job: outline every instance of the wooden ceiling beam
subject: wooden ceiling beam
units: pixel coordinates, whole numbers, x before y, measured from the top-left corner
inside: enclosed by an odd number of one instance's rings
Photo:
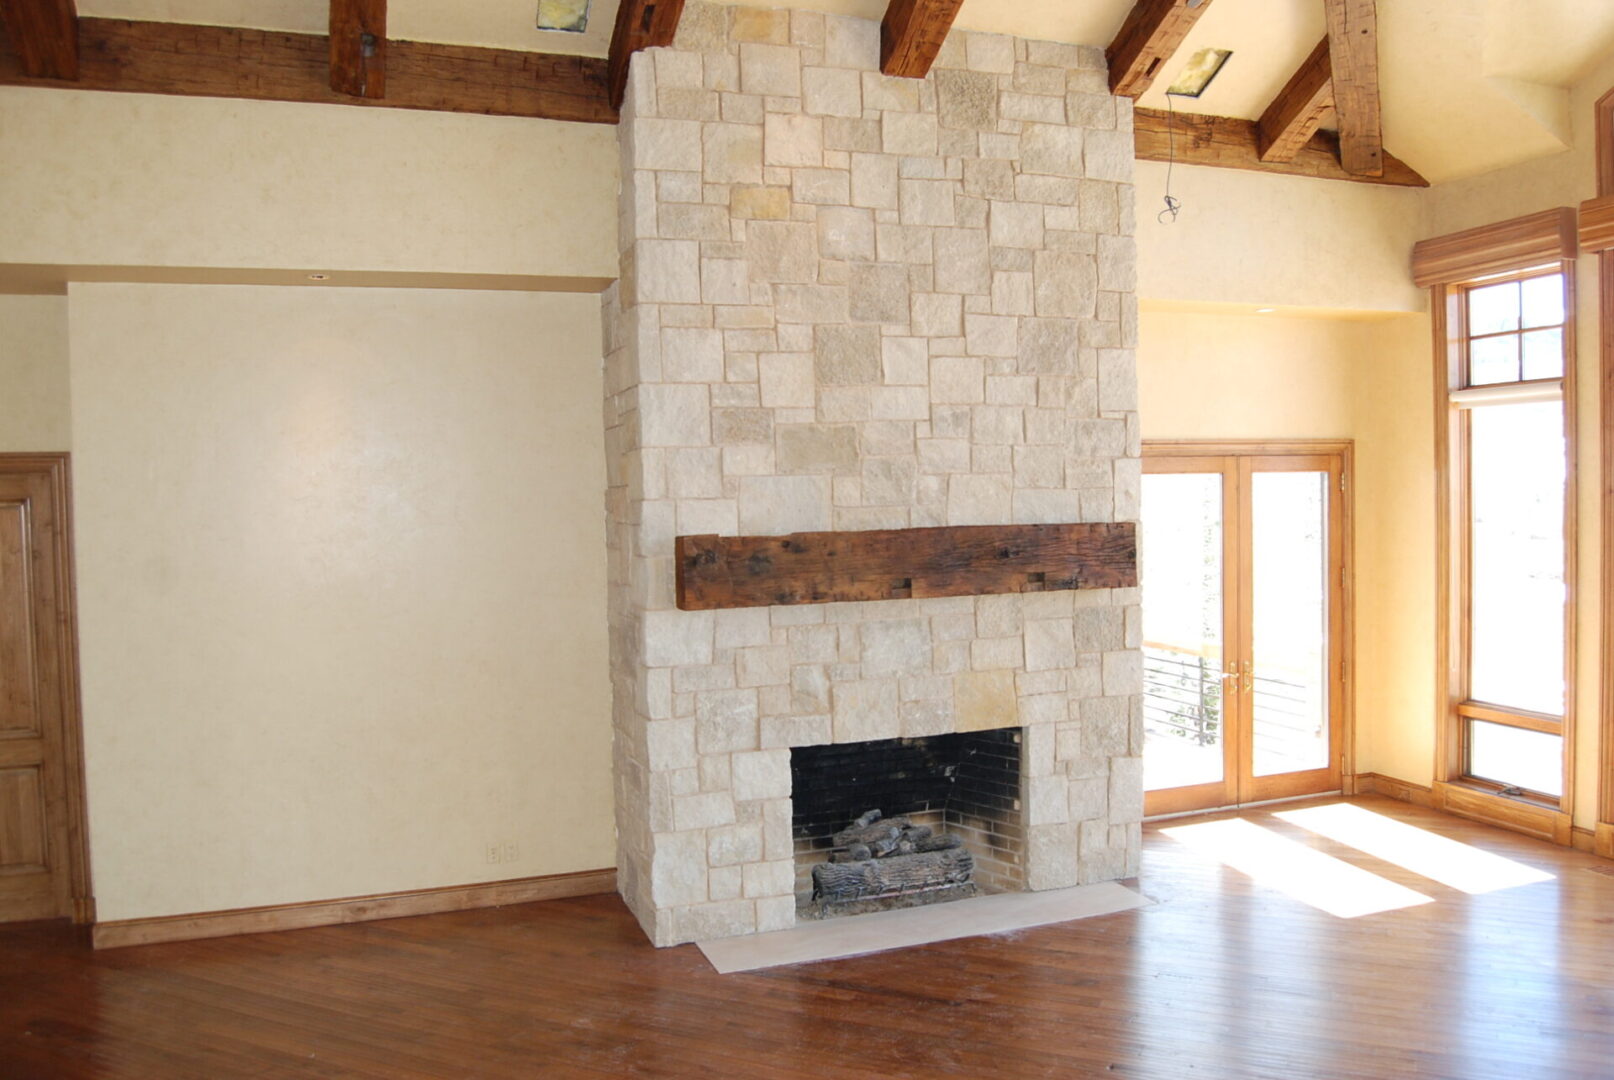
[[[1339,122],[1341,164],[1348,173],[1361,176],[1381,176],[1385,170],[1382,136],[1375,0],[1324,0],[1330,50],[1335,108]]]
[[[885,75],[921,79],[929,72],[962,5],[963,0],[890,0],[881,28],[881,70]]]
[[[1134,110],[1135,157],[1140,160],[1229,168],[1394,186],[1427,187],[1429,181],[1387,152],[1382,154],[1384,167],[1380,176],[1359,175],[1346,172],[1340,164],[1338,138],[1328,131],[1317,131],[1289,162],[1265,162],[1260,158],[1258,124],[1253,120],[1139,108]]]
[[[77,13],[74,0],[0,0],[0,16],[24,74],[29,77],[68,80],[77,79],[79,66]]]
[[[632,53],[644,48],[672,45],[685,0],[621,0],[608,55],[608,92],[611,109],[619,109],[623,101]]]
[[[1333,105],[1332,75],[1329,41],[1325,36],[1265,111],[1258,123],[1260,160],[1270,163],[1291,161],[1308,142],[1317,130],[1324,115]]]
[[[1176,52],[1192,27],[1210,6],[1212,0],[1137,0],[1106,52],[1110,70],[1109,83],[1112,94],[1137,98],[1148,90],[1164,65]]]
[[[387,43],[386,32],[387,0],[329,0],[330,87],[337,92],[363,98],[379,99],[385,96],[385,74]]]
[[[0,85],[50,85],[58,88],[417,109],[613,124],[618,117],[607,101],[606,66],[603,59],[406,41],[391,43],[386,98],[354,97],[330,87],[330,50],[327,36],[198,25],[87,18],[79,19],[80,65],[78,81],[29,79],[15,48],[0,36]]]

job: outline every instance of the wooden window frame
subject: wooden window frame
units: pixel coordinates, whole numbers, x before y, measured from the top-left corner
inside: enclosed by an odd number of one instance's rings
[[[1570,252],[1503,272],[1487,272],[1431,285],[1436,359],[1435,369],[1437,478],[1437,668],[1439,675],[1434,799],[1435,807],[1566,845],[1571,842],[1575,768],[1576,528],[1577,453],[1575,355],[1575,266]],[[1467,296],[1474,288],[1561,272],[1566,299],[1563,332],[1564,369],[1561,382],[1566,460],[1564,516],[1564,667],[1565,695],[1562,719],[1472,701],[1468,693],[1470,644],[1468,458],[1467,419],[1452,395],[1466,388],[1468,367]],[[1473,719],[1499,721],[1509,726],[1558,734],[1562,739],[1562,793],[1559,797],[1511,791],[1504,784],[1468,775],[1468,723]],[[1525,386],[1558,383],[1550,379],[1500,385]]]
[[[1580,205],[1580,245],[1583,251],[1597,254],[1599,274],[1599,360],[1601,436],[1600,456],[1601,594],[1602,679],[1600,686],[1599,748],[1600,780],[1598,818],[1592,843],[1597,854],[1614,859],[1614,488],[1614,437],[1607,428],[1614,419],[1614,89],[1610,89],[1594,105],[1597,197]]]

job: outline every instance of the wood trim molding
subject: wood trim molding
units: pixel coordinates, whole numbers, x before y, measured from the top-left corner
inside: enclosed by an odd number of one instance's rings
[[[93,947],[100,949],[307,928],[492,907],[610,893],[616,890],[616,870],[603,869],[469,885],[174,916],[99,922],[92,929]]]
[[[805,533],[759,537],[678,536],[675,550],[677,607],[690,610],[1049,591],[1088,588],[1123,588],[1137,586],[1136,524],[1131,522],[1110,523],[966,526]]]
[[[1594,830],[1594,836],[1593,849],[1594,853],[1603,858],[1614,859],[1614,824],[1599,821]]]
[[[963,0],[890,0],[881,27],[881,72],[888,76],[922,79],[929,72],[962,5]]]
[[[81,17],[79,79],[29,79],[11,42],[0,37],[0,85],[48,86],[56,88],[418,109],[611,124],[618,119],[608,100],[604,59],[406,41],[389,42],[387,94],[384,98],[355,97],[330,89],[330,44],[327,36],[180,24]]]
[[[1563,846],[1570,846],[1572,842],[1572,816],[1564,811],[1504,796],[1466,784],[1436,781],[1433,787],[1434,809],[1520,833]]]
[[[1413,249],[1412,272],[1415,285],[1426,287],[1463,282],[1480,277],[1574,259],[1578,246],[1575,208],[1563,207],[1418,242]]]
[[[1324,0],[1332,75],[1334,105],[1338,120],[1341,164],[1347,173],[1362,176],[1382,176],[1386,166],[1383,152],[1377,44],[1376,0]]]
[[[673,43],[685,0],[621,0],[607,57],[608,103],[612,111],[620,109],[624,97],[633,53],[645,48],[667,46]]]
[[[1610,89],[1595,103],[1594,112],[1596,139],[1596,166],[1597,192],[1599,196],[1614,195],[1614,89]]]
[[[1596,253],[1614,248],[1614,195],[1605,195],[1581,202],[1579,209],[1578,240],[1581,250],[1590,253]]]
[[[1382,176],[1360,176],[1349,173],[1340,165],[1338,138],[1331,132],[1317,131],[1290,161],[1262,161],[1260,154],[1259,122],[1237,118],[1139,108],[1134,110],[1134,156],[1139,160],[1240,169],[1244,170],[1401,187],[1429,187],[1428,180],[1386,151]]]
[[[1432,808],[1434,804],[1434,793],[1430,787],[1375,773],[1362,773],[1355,776],[1356,794],[1375,794],[1425,808]]]
[[[387,0],[329,0],[329,33],[330,87],[337,92],[357,97],[380,99],[385,96]]]
[[[0,19],[18,56],[22,72],[26,77],[71,80],[78,77],[79,53],[78,19],[74,0],[0,0]]]
[[[0,453],[0,473],[49,473],[57,514],[62,526],[55,535],[57,575],[55,594],[61,598],[62,639],[61,658],[63,673],[58,689],[63,726],[62,750],[67,800],[67,855],[73,922],[82,924],[92,922],[95,914],[90,859],[85,775],[77,613],[70,454],[60,453]]]
[[[1148,90],[1164,65],[1174,55],[1193,26],[1211,5],[1212,0],[1204,0],[1196,6],[1190,6],[1190,0],[1137,0],[1105,53],[1110,69],[1109,83],[1112,94],[1136,98]]]
[[[1325,36],[1270,104],[1258,121],[1258,157],[1267,164],[1291,161],[1317,132],[1324,114],[1334,105],[1329,41]]]

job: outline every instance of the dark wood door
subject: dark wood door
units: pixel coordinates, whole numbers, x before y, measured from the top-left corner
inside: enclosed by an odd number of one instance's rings
[[[75,900],[87,897],[79,797],[79,751],[64,457],[0,455],[0,922],[71,916],[86,917],[85,905],[75,910]]]

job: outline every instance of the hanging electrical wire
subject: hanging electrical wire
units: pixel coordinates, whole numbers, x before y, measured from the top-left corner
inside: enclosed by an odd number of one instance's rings
[[[1168,107],[1168,167],[1164,199],[1165,207],[1157,216],[1157,221],[1164,224],[1168,215],[1173,224],[1176,220],[1183,204],[1171,194],[1174,165],[1174,136],[1175,120],[1173,95],[1168,92],[1166,96]]]

